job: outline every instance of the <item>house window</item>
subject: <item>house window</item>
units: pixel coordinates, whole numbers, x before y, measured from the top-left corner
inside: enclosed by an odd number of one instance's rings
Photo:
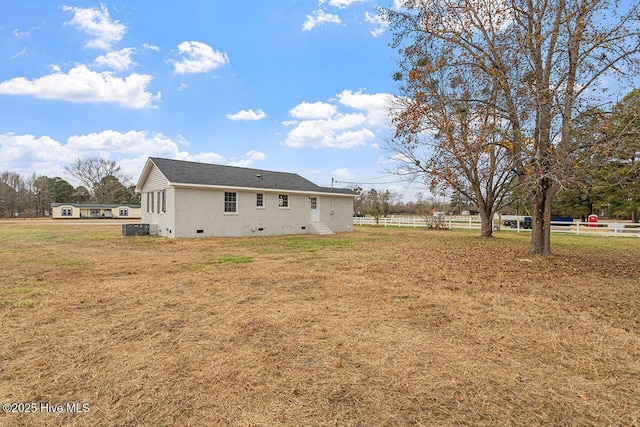
[[[65,217],[66,216],[72,216],[73,214],[72,208],[62,208],[61,216]]]
[[[289,206],[289,200],[288,195],[279,194],[279,207],[282,208],[288,208]]]
[[[154,211],[154,192],[150,192],[148,193],[147,194],[147,212],[149,212],[153,213]]]
[[[264,206],[264,194],[262,193],[257,193],[256,198],[256,207],[261,208],[265,207]]]
[[[124,217],[128,216],[128,209],[126,208],[120,208],[119,211],[119,215],[120,217]]]
[[[227,213],[237,213],[237,193],[235,192],[225,192],[224,207],[224,212]]]
[[[157,210],[156,210],[159,214],[161,211],[161,191],[158,191],[157,194]]]
[[[166,190],[163,190],[159,193],[161,193],[161,200],[162,198],[161,207],[161,212],[166,212]]]

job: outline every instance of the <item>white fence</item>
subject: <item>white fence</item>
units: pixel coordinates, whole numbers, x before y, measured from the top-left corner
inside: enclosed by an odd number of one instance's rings
[[[636,223],[606,222],[589,223],[576,221],[572,222],[559,222],[551,221],[551,229],[552,233],[560,233],[580,235],[589,235],[605,237],[611,236],[616,237],[623,237],[627,236],[640,237],[640,224]],[[377,221],[372,217],[353,217],[353,225],[375,225],[383,227],[411,227],[415,228],[432,226],[433,222],[428,221],[424,218],[415,216],[407,217],[382,217]],[[448,216],[438,221],[446,228],[453,229],[481,229],[481,223],[478,216]],[[503,216],[494,217],[494,230],[507,230],[519,232],[530,232],[522,216]],[[504,226],[505,221],[511,222],[512,226]]]

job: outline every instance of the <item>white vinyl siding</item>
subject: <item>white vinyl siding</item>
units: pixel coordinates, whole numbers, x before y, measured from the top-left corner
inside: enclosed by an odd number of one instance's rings
[[[144,184],[141,189],[142,193],[161,190],[162,189],[167,188],[169,184],[165,176],[161,173],[157,167],[153,166]]]

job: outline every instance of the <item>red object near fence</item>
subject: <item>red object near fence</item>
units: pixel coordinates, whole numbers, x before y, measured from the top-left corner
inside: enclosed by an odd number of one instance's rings
[[[598,215],[592,214],[590,215],[589,215],[587,219],[589,224],[589,227],[597,227],[598,219]]]

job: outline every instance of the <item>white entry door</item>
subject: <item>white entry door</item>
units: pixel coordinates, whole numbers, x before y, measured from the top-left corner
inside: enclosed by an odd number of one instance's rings
[[[318,201],[317,197],[311,197],[309,198],[310,204],[311,214],[310,218],[311,222],[319,222],[320,220]]]

